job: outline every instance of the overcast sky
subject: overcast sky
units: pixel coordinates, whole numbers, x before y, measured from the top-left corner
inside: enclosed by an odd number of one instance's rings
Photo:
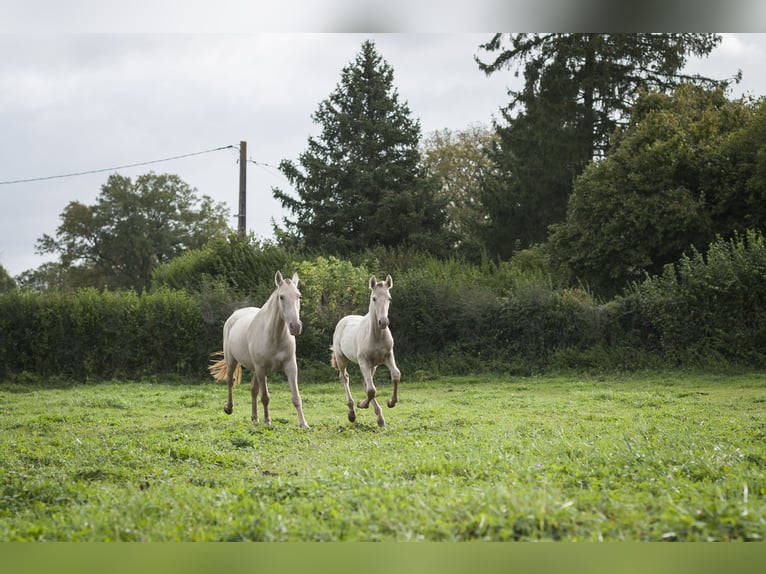
[[[291,188],[275,167],[283,159],[295,159],[305,150],[308,137],[321,132],[310,116],[337,86],[342,68],[354,60],[364,39],[373,39],[381,56],[394,68],[394,81],[400,99],[407,102],[424,135],[442,128],[460,130],[472,124],[490,125],[499,108],[508,102],[507,90],[520,82],[509,70],[486,77],[473,60],[480,44],[491,38],[491,33],[393,33],[382,34],[332,33],[170,34],[152,31],[143,34],[58,32],[44,28],[40,32],[0,33],[0,182],[49,177],[152,161],[247,142],[248,158],[265,165],[247,164],[247,229],[264,238],[271,235],[271,219],[281,220],[284,213],[272,197],[271,186]],[[71,200],[93,205],[111,171],[86,175],[0,185],[0,263],[14,276],[47,260],[34,254],[35,241],[45,233],[54,236],[62,210]],[[230,207],[232,228],[236,228],[239,179],[238,152],[233,148],[170,161],[115,171],[134,178],[149,171],[178,174],[186,183]],[[766,95],[766,34],[730,34],[707,60],[690,62],[688,70],[717,78],[729,77],[742,69],[743,79],[731,95]]]

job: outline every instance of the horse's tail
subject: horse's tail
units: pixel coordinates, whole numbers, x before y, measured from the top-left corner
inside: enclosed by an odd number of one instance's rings
[[[334,351],[334,346],[330,345],[329,349],[331,353],[331,366],[336,370],[340,371],[340,369],[337,363],[337,362]]]
[[[212,364],[207,368],[215,380],[222,381],[227,380],[227,373],[228,367],[225,358],[223,358],[223,351],[211,354],[212,358],[221,357],[218,361],[213,360]],[[234,381],[233,382],[235,386],[241,382],[242,372],[241,364],[237,364],[233,376]]]

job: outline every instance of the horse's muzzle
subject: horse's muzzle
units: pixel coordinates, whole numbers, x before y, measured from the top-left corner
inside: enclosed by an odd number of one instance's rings
[[[386,329],[390,324],[388,317],[382,317],[384,318],[379,318],[377,322],[380,329]]]
[[[294,321],[296,322],[290,322],[289,325],[289,330],[291,335],[296,336],[301,334],[302,332],[302,322],[298,321]]]

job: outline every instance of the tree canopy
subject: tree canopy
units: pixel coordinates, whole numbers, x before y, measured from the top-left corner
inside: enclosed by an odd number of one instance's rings
[[[488,127],[479,125],[473,125],[461,130],[442,129],[429,134],[422,143],[422,164],[428,174],[436,178],[439,183],[436,196],[446,204],[447,229],[455,235],[457,251],[464,256],[472,258],[480,257],[482,250],[482,234],[484,223],[484,207],[481,203],[481,188],[494,166],[485,151],[492,146],[495,140],[495,131]]]
[[[60,216],[61,224],[57,229],[55,238],[45,234],[38,240],[36,248],[39,253],[59,254],[59,263],[41,270],[49,277],[55,278],[59,286],[79,287],[84,286],[139,289],[149,288],[153,268],[188,250],[198,248],[211,239],[226,235],[228,228],[226,221],[228,210],[223,204],[215,204],[209,196],[200,196],[176,175],[148,173],[135,179],[116,174],[110,175],[94,205],[86,205],[77,201],[70,202]]]
[[[702,251],[718,234],[728,238],[735,232],[766,225],[766,190],[762,178],[766,111],[764,104],[728,100],[722,89],[708,90],[688,85],[678,88],[673,94],[647,93],[641,97],[634,108],[629,127],[616,141],[608,157],[591,165],[575,182],[565,222],[553,226],[550,242],[557,258],[568,266],[576,277],[603,293],[615,293],[630,281],[642,279],[646,273],[658,274],[664,265],[677,259],[692,246]]]
[[[343,68],[340,82],[328,98],[321,103],[311,119],[323,128],[319,137],[309,137],[307,150],[301,154],[297,166],[292,160],[283,160],[279,167],[297,194],[297,198],[276,187],[272,193],[292,215],[292,219],[284,218],[285,229],[277,233],[284,242],[289,236],[301,245],[331,253],[345,254],[380,245],[387,247],[407,245],[433,251],[444,250],[448,238],[443,229],[445,218],[443,204],[435,195],[436,182],[421,170],[419,149],[420,125],[411,115],[409,107],[400,101],[393,82],[393,70],[378,53],[373,42],[365,41],[354,62]]]
[[[689,55],[705,56],[720,42],[720,36],[713,34],[554,34],[498,34],[479,48],[496,57],[487,62],[477,57],[479,68],[489,75],[507,67],[523,73],[524,87],[517,91],[510,91],[511,102],[500,111],[505,123],[496,122],[498,142],[491,153],[497,176],[485,186],[483,199],[488,211],[488,239],[490,250],[501,257],[507,257],[516,249],[544,240],[548,225],[563,220],[573,181],[594,158],[604,157],[608,150],[611,134],[629,120],[631,107],[642,90],[668,92],[684,82],[713,87],[727,82],[681,73]]]
[[[4,266],[0,265],[0,293],[6,292],[16,288],[16,282],[10,275],[7,271]]]

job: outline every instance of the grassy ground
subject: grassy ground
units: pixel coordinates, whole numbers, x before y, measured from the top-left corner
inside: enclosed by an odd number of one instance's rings
[[[19,380],[0,383],[0,540],[152,540],[571,540],[762,540],[766,532],[766,377],[758,375],[719,376],[658,374],[623,377],[447,378],[401,385],[399,406],[384,410],[389,426],[378,429],[372,410],[357,410],[357,423],[347,422],[344,392],[338,383],[302,384],[304,411],[312,430],[300,430],[285,381],[272,380],[271,427],[251,423],[247,385],[236,390],[233,416],[222,413],[226,386],[211,382],[184,384],[144,380],[54,387]],[[362,398],[358,373],[352,373],[355,397]],[[380,384],[378,394],[388,399],[391,385]]]

